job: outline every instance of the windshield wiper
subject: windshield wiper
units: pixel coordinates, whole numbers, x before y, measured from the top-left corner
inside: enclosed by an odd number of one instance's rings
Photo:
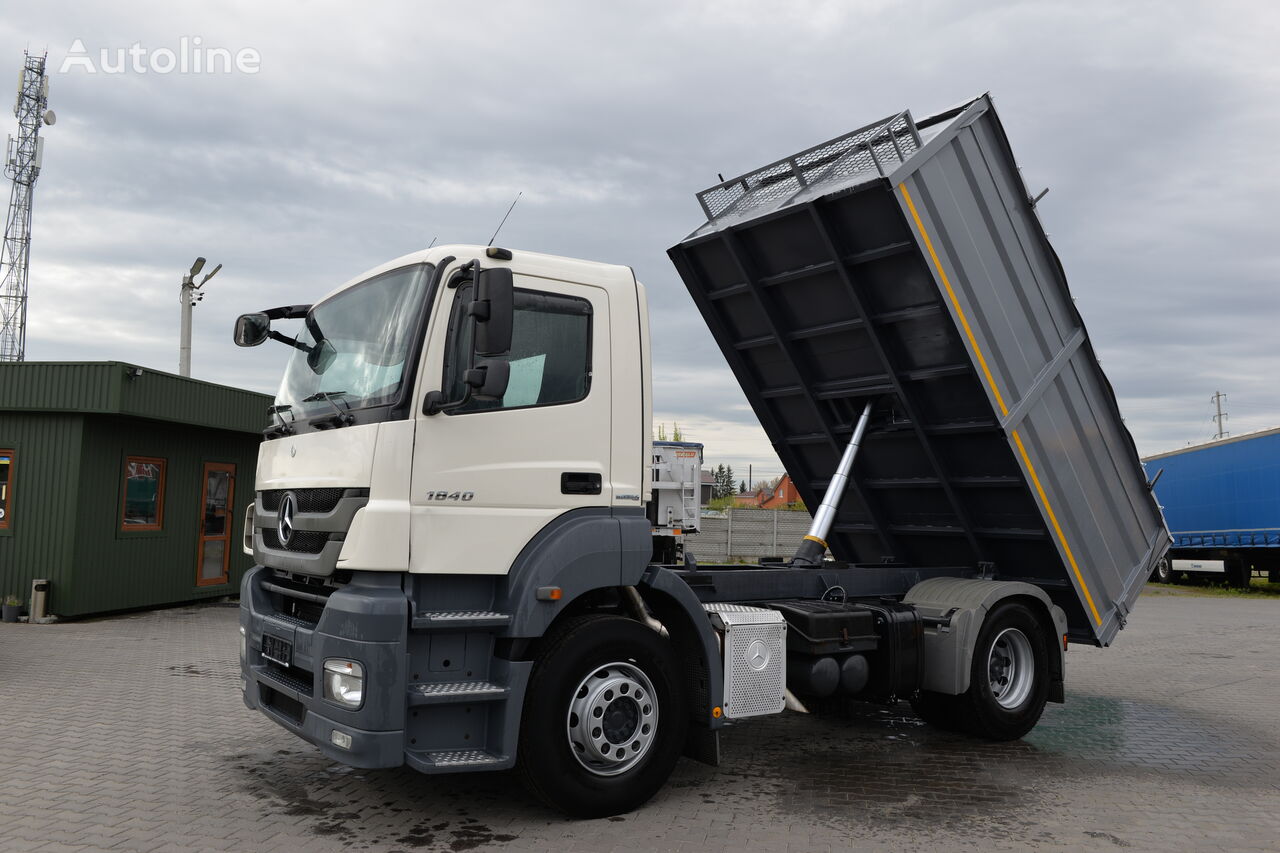
[[[339,409],[333,398],[350,396],[349,392],[343,391],[319,391],[303,399],[300,402],[314,402],[323,400],[333,407],[335,414],[328,419],[336,426],[351,425],[355,419],[348,411],[350,406],[344,402],[348,410]]]
[[[293,434],[295,430],[293,426],[294,415],[292,413],[292,406],[288,404],[276,405],[268,407],[269,414],[273,417],[275,422],[263,431],[264,438],[270,439],[280,436]],[[290,412],[290,419],[287,423],[282,416],[284,412]]]

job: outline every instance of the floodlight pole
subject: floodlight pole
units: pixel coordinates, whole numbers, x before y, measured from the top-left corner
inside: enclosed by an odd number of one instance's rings
[[[179,373],[182,376],[190,376],[190,359],[192,324],[192,315],[194,288],[191,274],[184,274],[180,291],[181,321]]]
[[[190,377],[190,365],[192,326],[192,310],[196,302],[203,298],[203,294],[198,292],[223,266],[219,263],[212,271],[205,275],[199,284],[194,284],[194,278],[203,268],[206,260],[202,257],[198,257],[188,273],[184,274],[181,284],[179,297],[181,314],[179,376]]]

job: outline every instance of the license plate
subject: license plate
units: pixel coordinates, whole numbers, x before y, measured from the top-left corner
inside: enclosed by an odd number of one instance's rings
[[[292,642],[268,634],[264,634],[262,642],[262,656],[266,659],[287,667],[291,665],[292,649]]]

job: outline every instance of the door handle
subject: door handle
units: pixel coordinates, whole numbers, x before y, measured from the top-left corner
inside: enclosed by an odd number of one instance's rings
[[[602,493],[602,476],[598,473],[576,472],[563,472],[561,476],[561,494],[598,495]]]

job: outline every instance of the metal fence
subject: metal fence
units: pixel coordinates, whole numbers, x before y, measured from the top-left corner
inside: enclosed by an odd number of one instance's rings
[[[788,557],[793,554],[807,531],[811,522],[810,514],[802,511],[768,510],[745,508],[728,509],[725,518],[703,517],[700,532],[686,539],[686,549],[702,563],[730,562],[740,560],[755,562],[759,557],[780,556]]]

